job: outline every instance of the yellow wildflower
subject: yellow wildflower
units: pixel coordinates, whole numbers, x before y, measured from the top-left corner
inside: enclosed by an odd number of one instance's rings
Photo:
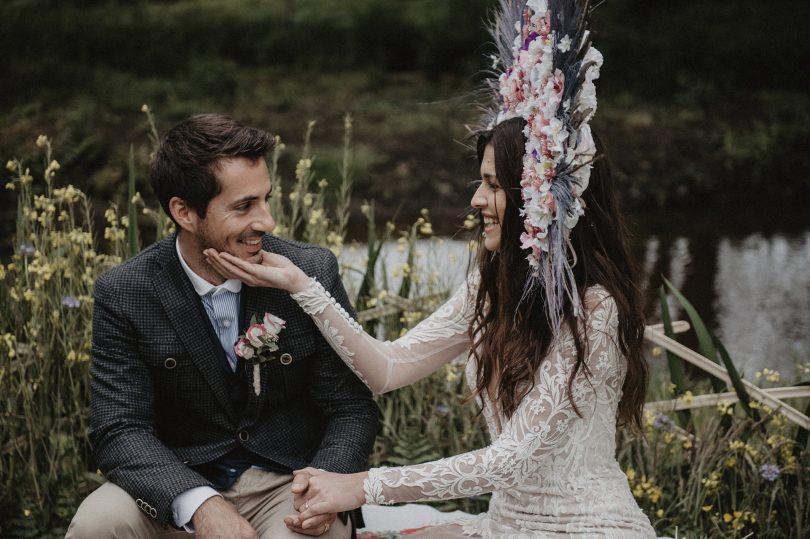
[[[734,456],[732,456],[725,459],[724,464],[727,468],[733,468],[735,467],[737,463],[737,458]]]
[[[474,214],[468,214],[465,219],[463,223],[464,228],[469,230],[474,228],[478,225],[479,221]]]
[[[701,508],[703,512],[708,512],[712,510],[713,505],[705,505]]]
[[[140,110],[144,113],[148,113],[150,112],[150,108],[147,104],[143,104]]]
[[[17,169],[17,164],[14,160],[9,160],[6,165],[6,169],[10,172],[15,172]]]
[[[425,222],[419,229],[420,234],[427,236],[429,236],[433,234],[432,226],[430,222]]]
[[[51,177],[52,178],[61,167],[61,165],[56,160],[52,160],[51,162],[46,169],[45,174],[47,177]]]
[[[44,134],[40,134],[37,138],[36,141],[36,145],[41,148],[47,145],[48,143],[48,139]]]
[[[688,390],[684,392],[684,393],[681,397],[682,402],[687,405],[692,404],[694,396],[693,393],[689,390]]]
[[[721,400],[717,405],[717,410],[720,415],[733,415],[733,405],[727,401]]]
[[[319,181],[318,186],[321,189],[325,189],[328,185],[328,181],[324,178]]]
[[[664,513],[664,510],[662,509],[658,509],[656,513],[656,517],[660,518],[663,517]]]
[[[296,177],[300,180],[304,179],[309,172],[311,168],[312,164],[312,159],[302,159],[297,163],[295,173]]]
[[[24,509],[23,513],[25,517],[29,517],[32,513],[31,514],[31,510],[26,508],[27,509]]]
[[[727,513],[726,512],[723,516],[723,520],[727,523],[732,521],[733,518],[731,514]]]
[[[633,467],[626,469],[625,473],[629,481],[634,481],[636,476],[636,472]]]

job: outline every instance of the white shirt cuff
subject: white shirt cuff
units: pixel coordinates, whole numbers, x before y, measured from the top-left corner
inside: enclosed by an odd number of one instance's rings
[[[214,496],[221,496],[216,490],[208,486],[199,486],[186,491],[176,496],[171,505],[174,522],[179,527],[190,533],[194,533],[194,529],[191,522],[193,515],[196,511],[205,501]]]

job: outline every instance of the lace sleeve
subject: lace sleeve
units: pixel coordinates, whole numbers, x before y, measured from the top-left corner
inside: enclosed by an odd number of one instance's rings
[[[471,298],[477,285],[473,280],[460,286],[455,293],[445,304],[402,337],[393,342],[377,340],[365,333],[362,328],[329,294],[317,280],[312,279],[306,289],[291,296],[313,319],[320,331],[341,358],[374,393],[382,393],[410,384],[430,374],[441,366],[469,350],[470,344],[467,330],[473,311]]]
[[[586,308],[591,305],[586,327],[588,345],[586,362],[591,375],[585,376],[581,369],[575,378],[572,388],[572,396],[583,418],[577,415],[567,396],[567,384],[576,356],[571,333],[561,334],[560,345],[554,346],[538,371],[533,389],[522,401],[519,407],[504,425],[501,434],[487,447],[449,458],[422,464],[391,468],[371,468],[365,484],[366,504],[388,504],[397,502],[438,500],[472,496],[519,485],[536,469],[538,462],[566,443],[575,422],[586,420],[593,414],[599,384],[609,384],[613,390],[621,387],[622,370],[618,368],[619,353],[616,345],[617,319],[615,304],[607,294],[586,296]]]

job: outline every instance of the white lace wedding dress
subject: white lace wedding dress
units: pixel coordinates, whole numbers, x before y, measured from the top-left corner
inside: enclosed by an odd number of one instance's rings
[[[489,447],[428,463],[390,468],[371,468],[365,487],[366,503],[373,504],[451,499],[493,492],[488,512],[459,523],[465,535],[493,538],[583,537],[654,538],[655,532],[633,498],[626,477],[615,458],[616,415],[627,363],[616,344],[618,319],[614,301],[602,287],[592,287],[586,292],[587,330],[589,379],[579,372],[572,386],[573,398],[583,417],[577,416],[567,396],[567,384],[575,356],[572,334],[563,330],[536,374],[536,385],[509,419],[502,421],[486,397],[481,403],[491,438]],[[393,342],[380,342],[367,335],[314,279],[305,290],[293,295],[345,362],[372,391],[380,393],[402,387],[424,377],[470,349],[471,343],[468,333],[477,283],[473,279],[460,287],[444,305],[401,338]],[[471,355],[466,368],[468,383],[475,379],[475,359]],[[438,528],[427,537],[442,537]]]

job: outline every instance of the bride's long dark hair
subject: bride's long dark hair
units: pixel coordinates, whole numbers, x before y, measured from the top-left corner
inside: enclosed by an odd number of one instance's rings
[[[530,267],[518,239],[525,227],[519,212],[521,205],[520,184],[525,143],[522,118],[514,118],[478,135],[477,154],[480,165],[486,147],[491,144],[494,149],[496,177],[507,198],[501,225],[500,249],[493,254],[480,247],[477,264],[481,275],[481,282],[475,302],[475,314],[470,328],[477,364],[476,395],[494,390],[493,398],[503,417],[510,417],[534,386],[535,374],[546,356],[552,343],[552,332],[545,313],[542,289],[524,297],[524,283]],[[596,137],[597,157],[591,172],[589,186],[583,194],[585,212],[570,235],[577,261],[573,269],[582,305],[587,287],[602,285],[614,299],[618,312],[619,346],[628,363],[617,415],[620,424],[640,428],[648,376],[646,364],[641,354],[644,324],[642,303],[628,244],[628,232],[618,208],[608,161],[601,144]],[[574,378],[581,369],[588,375],[586,362],[587,342],[578,330],[573,332],[577,356],[575,366],[568,381],[568,398],[577,409],[570,394]],[[574,317],[570,301],[565,301],[563,323],[572,329],[584,323]]]

